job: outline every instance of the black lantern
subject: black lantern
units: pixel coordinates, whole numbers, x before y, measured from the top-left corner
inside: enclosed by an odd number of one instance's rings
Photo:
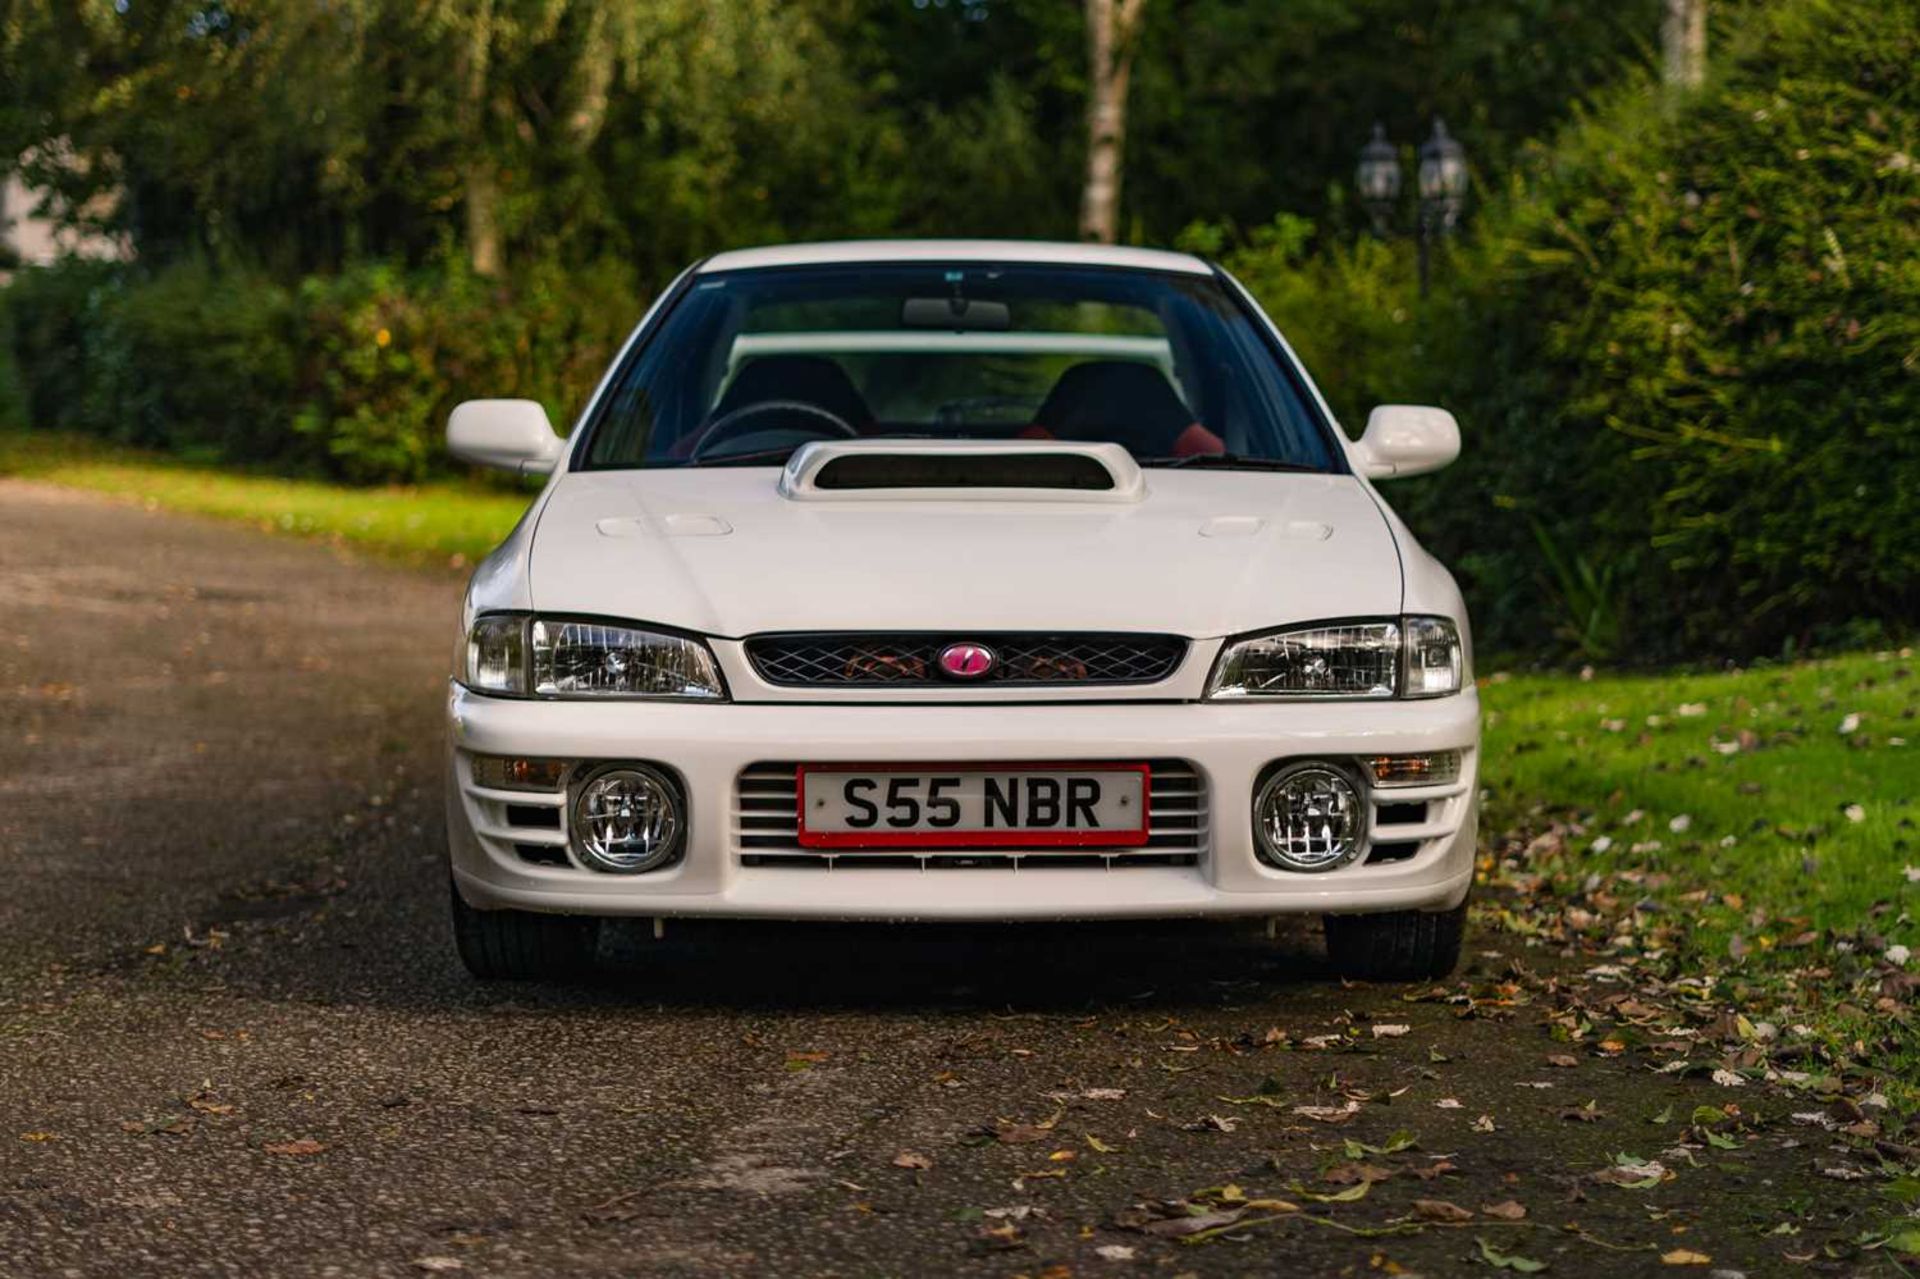
[[[1362,203],[1370,216],[1375,233],[1383,236],[1387,235],[1402,186],[1402,173],[1397,150],[1387,139],[1384,124],[1376,123],[1373,127],[1372,139],[1361,149],[1355,173],[1355,183]]]
[[[1431,137],[1422,145],[1419,155],[1418,178],[1423,227],[1429,234],[1446,235],[1455,229],[1463,208],[1469,184],[1469,176],[1464,150],[1448,133],[1444,122],[1436,116]]]

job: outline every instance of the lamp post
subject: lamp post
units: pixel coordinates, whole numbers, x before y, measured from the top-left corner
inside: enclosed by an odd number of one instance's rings
[[[1361,201],[1371,220],[1375,234],[1383,238],[1388,235],[1393,211],[1401,193],[1402,175],[1397,149],[1387,140],[1384,124],[1374,123],[1371,141],[1361,149],[1355,173],[1355,182]]]
[[[1464,149],[1449,133],[1442,120],[1435,118],[1429,139],[1420,147],[1416,174],[1419,202],[1416,229],[1420,294],[1424,297],[1428,292],[1430,245],[1433,240],[1454,233],[1463,211],[1470,180]],[[1386,137],[1383,125],[1375,124],[1371,140],[1362,147],[1355,173],[1356,188],[1377,234],[1387,237],[1403,183],[1397,150]]]

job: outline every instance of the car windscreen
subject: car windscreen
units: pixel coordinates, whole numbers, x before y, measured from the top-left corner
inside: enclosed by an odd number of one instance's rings
[[[1247,308],[1214,277],[1110,268],[978,263],[919,263],[759,269],[696,275],[618,372],[591,422],[582,463],[591,468],[777,463],[810,440],[905,438],[1119,443],[1144,464],[1241,466],[1320,471],[1345,470],[1329,425],[1316,410],[1287,361]]]

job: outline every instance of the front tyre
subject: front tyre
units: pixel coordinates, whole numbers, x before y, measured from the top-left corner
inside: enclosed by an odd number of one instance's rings
[[[464,902],[456,887],[451,887],[451,911],[454,937],[460,958],[473,977],[483,980],[533,980],[578,977],[590,969],[597,945],[600,922],[595,918],[506,910],[478,910]]]
[[[1460,959],[1468,905],[1463,901],[1456,909],[1438,912],[1405,911],[1358,915],[1329,915],[1324,919],[1327,948],[1333,968],[1342,977],[1378,981],[1413,981],[1443,978],[1452,972]]]

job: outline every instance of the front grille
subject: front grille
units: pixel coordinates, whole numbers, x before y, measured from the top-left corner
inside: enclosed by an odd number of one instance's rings
[[[737,851],[742,865],[846,870],[907,867],[926,870],[1112,868],[1197,865],[1207,848],[1209,803],[1205,783],[1193,766],[1183,760],[1150,760],[1150,825],[1148,842],[1141,847],[1106,850],[1069,849],[1049,850],[844,850],[803,848],[798,841],[797,765],[790,762],[755,763],[743,770],[736,783],[734,814]]]
[[[745,648],[756,673],[770,684],[788,687],[958,687],[964,684],[942,677],[937,660],[941,650],[958,641],[991,648],[998,662],[983,678],[963,682],[984,686],[1070,686],[1144,684],[1164,680],[1176,670],[1187,652],[1187,640],[1172,635],[1041,633],[935,634],[923,633],[822,633],[761,636],[747,640]]]

